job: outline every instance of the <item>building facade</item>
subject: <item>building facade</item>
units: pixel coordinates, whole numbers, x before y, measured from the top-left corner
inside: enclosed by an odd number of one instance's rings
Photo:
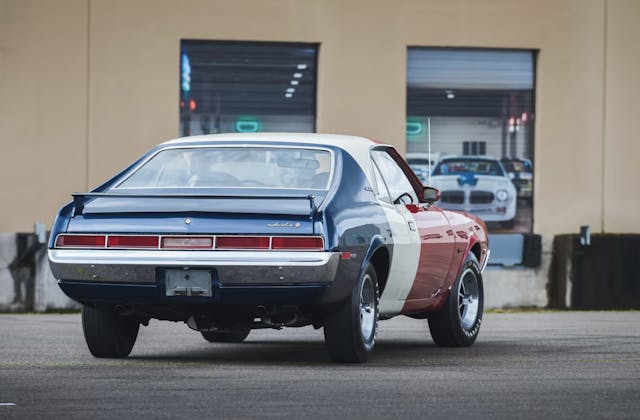
[[[536,159],[531,232],[545,236],[574,232],[586,224],[596,233],[639,233],[640,189],[633,180],[640,143],[636,138],[637,118],[640,113],[640,2],[633,0],[458,0],[445,2],[438,0],[269,0],[56,0],[0,0],[0,190],[2,194],[0,232],[29,232],[37,221],[50,225],[57,208],[70,199],[70,192],[86,191],[113,175],[155,144],[180,136],[181,50],[184,40],[304,43],[317,45],[314,129],[318,132],[351,134],[372,137],[407,151],[407,61],[409,48],[511,49],[535,52],[535,119],[530,123],[536,139],[530,149]]]

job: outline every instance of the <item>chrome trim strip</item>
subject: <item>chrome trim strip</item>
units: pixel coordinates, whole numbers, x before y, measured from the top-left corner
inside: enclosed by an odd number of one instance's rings
[[[330,283],[334,280],[340,258],[340,252],[257,251],[204,251],[108,250],[50,249],[48,252],[52,271],[55,278],[62,280],[77,281],[149,284],[157,283],[158,269],[181,267],[187,269],[215,269],[218,275],[217,279],[224,284],[285,284]]]
[[[336,252],[314,251],[224,251],[154,250],[88,249],[48,249],[50,262],[54,264],[131,265],[178,266],[230,266],[234,265],[253,266],[317,266],[327,264],[334,256],[339,257],[340,253]]]
[[[491,252],[488,248],[487,251],[486,256],[485,258],[481,268],[480,272],[483,273],[488,263]]]

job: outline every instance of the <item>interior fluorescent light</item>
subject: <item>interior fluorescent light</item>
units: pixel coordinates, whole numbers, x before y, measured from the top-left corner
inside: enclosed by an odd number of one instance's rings
[[[291,93],[295,92],[295,89],[293,88],[288,88],[287,87],[286,92]]]
[[[285,96],[287,98],[292,98],[293,94],[291,93],[286,93]]]
[[[298,64],[297,67],[297,69],[302,70],[306,69],[307,67],[307,65],[305,64]]]
[[[292,86],[293,84],[294,86],[299,84],[299,81],[295,80],[293,80],[290,82]]]
[[[302,73],[294,73],[293,76],[295,78],[300,78],[302,77]]]

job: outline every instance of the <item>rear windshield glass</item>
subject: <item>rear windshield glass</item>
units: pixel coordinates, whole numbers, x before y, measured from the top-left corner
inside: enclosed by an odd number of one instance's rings
[[[457,175],[465,173],[472,173],[482,175],[504,176],[504,172],[502,167],[499,162],[493,160],[479,159],[461,159],[457,160],[445,160],[438,163],[433,172],[433,176],[440,175]]]
[[[182,148],[165,150],[158,153],[140,167],[116,188],[264,188],[287,189],[327,189],[331,173],[331,154],[328,150],[291,148],[241,147],[212,147],[208,148]]]

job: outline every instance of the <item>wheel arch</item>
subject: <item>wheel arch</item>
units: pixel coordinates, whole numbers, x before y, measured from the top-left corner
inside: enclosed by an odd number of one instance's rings
[[[368,264],[371,263],[375,269],[378,279],[378,284],[379,294],[382,295],[387,283],[390,267],[390,254],[389,250],[381,237],[377,236],[374,238],[361,267],[361,272],[365,270]]]
[[[474,254],[479,264],[481,264],[480,263],[482,259],[482,249],[481,245],[479,241],[477,241],[473,244],[472,244],[468,252]]]

